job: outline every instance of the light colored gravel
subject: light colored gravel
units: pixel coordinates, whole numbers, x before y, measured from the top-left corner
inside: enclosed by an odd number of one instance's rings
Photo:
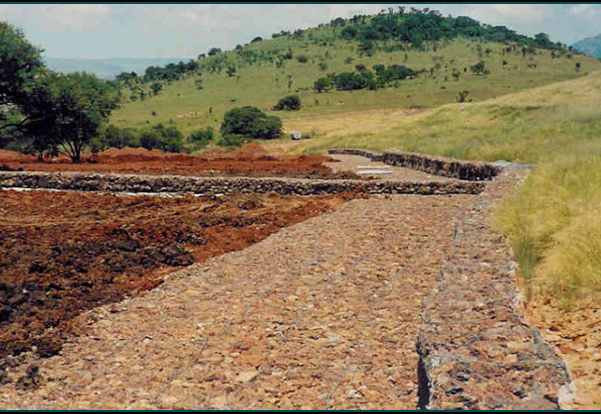
[[[323,215],[288,228],[243,251],[227,254],[175,274],[161,287],[119,304],[100,308],[79,317],[84,326],[83,335],[66,345],[59,356],[37,361],[44,379],[38,390],[19,391],[15,385],[27,368],[27,364],[8,369],[13,383],[0,387],[0,409],[50,408],[55,409],[118,409],[133,408],[192,409],[215,408],[250,409],[414,409],[417,404],[417,357],[415,347],[422,302],[436,282],[438,268],[449,252],[455,224],[473,202],[476,196],[458,195],[450,196],[381,196],[349,202],[332,214]]]
[[[433,182],[444,182],[457,181],[453,179],[430,174],[416,170],[393,166],[381,162],[377,162],[365,157],[354,155],[331,154],[328,156],[338,161],[325,163],[325,165],[331,168],[335,173],[340,172],[349,171],[355,173],[359,173],[362,169],[358,167],[367,167],[392,171],[392,174],[379,175],[374,175],[370,177],[381,179],[408,182],[420,183]]]

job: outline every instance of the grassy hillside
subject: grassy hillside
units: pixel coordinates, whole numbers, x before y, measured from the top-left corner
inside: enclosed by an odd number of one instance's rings
[[[297,93],[303,102],[301,111],[280,112],[286,131],[299,130],[311,135],[311,140],[296,142],[284,139],[262,143],[290,152],[314,152],[333,147],[353,147],[382,150],[390,147],[467,159],[503,160],[536,163],[536,167],[519,193],[505,204],[496,215],[497,226],[510,238],[524,274],[533,289],[553,288],[565,298],[601,293],[601,108],[601,61],[573,53],[540,34],[531,39],[489,26],[460,26],[462,35],[440,36],[436,31],[457,23],[447,19],[420,38],[395,18],[359,17],[359,27],[346,23],[344,28],[327,25],[301,33],[253,43],[199,61],[199,71],[167,84],[159,94],[140,102],[129,102],[112,116],[111,122],[122,127],[172,123],[186,134],[201,127],[211,126],[218,129],[225,111],[249,104],[268,112],[285,94]],[[359,64],[370,69],[377,64],[406,66],[420,73],[416,76],[377,90],[335,91],[315,94],[312,87],[317,79],[331,73],[354,72]],[[469,69],[479,61],[485,62],[487,75],[476,75]],[[419,38],[418,47],[397,40],[407,35]],[[459,92],[468,91],[468,103],[455,103]],[[392,31],[379,31],[369,22],[378,21]],[[380,37],[375,48],[364,39],[369,36]],[[358,34],[349,40],[342,34],[356,29]],[[389,35],[396,30],[403,32],[394,42]],[[476,29],[477,35],[463,34]]]
[[[286,122],[287,129],[313,130],[316,138],[298,143],[282,140],[272,144],[292,152],[317,151],[330,147],[357,147],[378,150],[396,148],[468,159],[517,161],[537,164],[525,184],[514,197],[508,199],[496,215],[496,224],[510,238],[524,275],[533,291],[552,289],[562,298],[572,299],[601,293],[601,104],[601,72],[597,71],[586,77],[520,92],[477,103],[446,105],[436,109],[423,111],[391,110],[332,115]]]
[[[370,56],[360,53],[358,42],[339,39],[335,34],[336,29],[328,26],[307,32],[303,38],[285,37],[250,44],[241,49],[202,61],[200,71],[181,80],[166,84],[160,93],[141,102],[128,102],[112,116],[111,122],[119,127],[151,125],[159,123],[173,124],[186,134],[201,127],[212,126],[218,128],[225,112],[234,107],[252,104],[267,112],[285,95],[296,92],[304,103],[300,112],[278,112],[279,116],[286,119],[370,109],[420,107],[434,107],[455,101],[459,92],[466,90],[470,92],[469,98],[478,101],[521,90],[577,77],[599,68],[599,61],[585,56],[568,54],[553,58],[550,50],[538,49],[532,54],[523,55],[519,48],[509,53],[504,53],[505,44],[463,39],[425,43],[424,50],[394,50],[385,43]],[[377,90],[333,91],[326,93],[313,93],[313,83],[328,73],[355,72],[355,65],[365,65],[369,70],[376,64],[399,64],[424,72],[415,78],[398,82],[397,86]],[[292,59],[284,60],[280,68],[277,60],[248,63],[243,57],[250,52],[273,56],[291,51]],[[224,70],[212,72],[206,70],[208,64],[217,58],[236,69],[236,74],[231,77]],[[490,74],[486,76],[474,75],[469,68],[480,60],[484,61]],[[196,82],[202,78],[202,89],[197,89]],[[307,62],[302,63],[297,60],[301,56],[307,57]],[[452,74],[454,70],[460,73],[457,81]],[[577,73],[576,66],[578,62],[581,67]],[[127,88],[124,95],[129,96],[130,92]]]

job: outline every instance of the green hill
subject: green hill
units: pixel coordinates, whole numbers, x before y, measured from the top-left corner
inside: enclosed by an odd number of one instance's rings
[[[601,34],[593,37],[586,38],[573,44],[573,48],[578,51],[597,58],[601,59]]]
[[[386,13],[375,16],[358,16],[350,20],[339,19],[309,30],[275,34],[272,40],[256,39],[227,53],[215,49],[193,61],[165,68],[149,68],[144,76],[121,76],[126,104],[110,118],[112,123],[121,127],[137,127],[161,123],[176,125],[185,135],[201,127],[211,126],[217,129],[226,111],[234,107],[250,105],[269,112],[281,97],[296,93],[303,103],[300,111],[278,112],[279,117],[286,119],[370,109],[420,107],[435,107],[455,101],[461,91],[469,91],[468,99],[477,101],[580,76],[598,68],[599,62],[589,57],[572,53],[562,45],[551,42],[542,34],[532,38],[518,35],[506,28],[483,25],[469,18],[446,18],[435,12],[410,11]],[[313,88],[316,81],[330,74],[372,72],[375,65],[406,67],[414,71],[416,76],[360,90],[333,90],[326,93],[316,93]],[[474,74],[470,67],[484,61],[485,74]],[[160,92],[155,97],[151,92],[152,83],[159,84]]]

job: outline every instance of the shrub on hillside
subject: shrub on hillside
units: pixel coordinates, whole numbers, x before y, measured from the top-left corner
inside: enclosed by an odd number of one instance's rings
[[[190,134],[187,141],[194,143],[201,143],[206,144],[214,139],[214,130],[210,127],[206,127],[208,128],[198,130]]]
[[[274,108],[275,111],[286,110],[296,111],[301,109],[301,102],[300,98],[296,95],[289,95],[279,100],[278,104]]]
[[[183,137],[180,131],[176,127],[172,126],[166,127],[162,124],[158,124],[151,128],[143,130],[140,134],[139,137],[140,146],[149,150],[156,149],[164,151],[178,153],[183,151]]]
[[[221,133],[223,137],[230,135],[239,135],[250,138],[263,139],[271,139],[280,137],[282,132],[282,124],[280,118],[273,116],[268,116],[256,107],[247,106],[245,107],[235,108],[227,112],[224,117],[221,127]]]
[[[486,69],[485,62],[483,61],[479,61],[478,63],[470,67],[470,70],[476,75],[486,75],[490,73],[488,69]]]
[[[249,142],[250,138],[237,134],[228,134],[230,135],[225,135],[221,137],[217,144],[223,147],[231,147],[229,148],[239,147]]]
[[[323,77],[325,78],[320,78],[314,83],[314,87],[315,92],[320,93],[327,92],[333,88],[333,83],[330,77]]]
[[[103,147],[102,149],[111,147],[120,149],[126,147],[139,147],[140,143],[136,131],[130,128],[121,129],[113,125],[108,125],[99,136],[99,144]]]

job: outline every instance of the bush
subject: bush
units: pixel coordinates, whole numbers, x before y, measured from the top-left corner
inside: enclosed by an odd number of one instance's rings
[[[320,78],[314,83],[314,87],[315,92],[320,93],[327,92],[332,89],[333,85],[332,81],[330,78],[324,77],[325,78]]]
[[[251,135],[253,138],[272,139],[279,138],[282,133],[282,123],[279,117],[273,116],[268,116],[265,118],[260,120],[256,123],[251,131]]]
[[[301,109],[301,102],[299,97],[295,95],[291,95],[283,98],[279,100],[278,104],[273,109],[277,111],[282,110],[289,110],[296,111]]]
[[[235,108],[227,112],[224,117],[221,127],[221,133],[223,137],[230,135],[239,135],[250,138],[255,138],[272,139],[281,136],[282,130],[282,125],[281,121],[278,117],[268,116],[256,107],[247,106],[245,107]]]
[[[301,55],[297,56],[297,61],[300,63],[304,63],[308,62],[308,57],[305,55]]]
[[[212,128],[208,127],[205,129],[198,130],[194,132],[188,137],[188,141],[190,142],[197,143],[203,143],[206,145],[210,140],[211,142],[214,138],[214,132]]]
[[[486,69],[484,61],[479,61],[478,63],[470,67],[470,70],[476,75],[488,75],[490,72]]]
[[[249,142],[250,140],[249,138],[242,135],[236,134],[231,134],[229,135],[225,135],[219,140],[218,145],[225,147],[239,147]]]
[[[121,129],[113,125],[108,125],[100,136],[100,141],[103,147],[107,148],[111,147],[120,149],[126,147],[139,147],[140,145],[139,139],[135,131],[129,128],[125,129]]]
[[[162,124],[159,124],[151,128],[144,130],[140,133],[139,138],[140,146],[149,150],[156,149],[164,151],[178,153],[183,151],[183,137],[180,131],[175,126],[166,127]]]

